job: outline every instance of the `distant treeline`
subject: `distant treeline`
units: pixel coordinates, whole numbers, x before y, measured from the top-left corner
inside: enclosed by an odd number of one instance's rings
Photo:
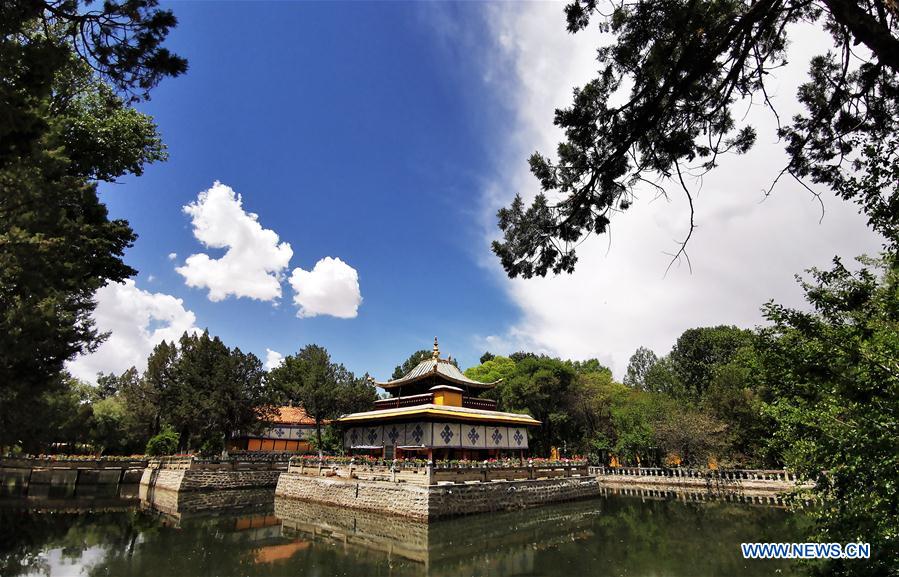
[[[483,381],[502,380],[496,388],[484,394],[497,400],[500,410],[526,411],[543,424],[532,432],[532,451],[546,455],[554,446],[566,454],[588,455],[594,462],[607,462],[613,459],[622,464],[662,465],[679,463],[705,467],[711,459],[723,465],[746,467],[782,465],[766,444],[771,425],[764,411],[765,388],[755,367],[761,362],[756,332],[731,326],[691,328],[681,335],[670,352],[660,358],[651,350],[641,347],[632,355],[623,384],[613,380],[611,371],[597,360],[569,361],[520,351],[507,357],[485,354],[480,365],[467,369],[466,376]]]
[[[287,404],[302,405],[320,423],[345,411],[370,407],[376,397],[376,390],[365,377],[358,378],[341,365],[332,363],[326,349],[313,345],[307,346],[277,369],[266,373],[259,358],[238,348],[229,348],[218,338],[204,332],[199,334],[184,334],[178,343],[164,341],[156,346],[143,373],[132,367],[120,375],[99,373],[96,386],[83,382],[65,373],[42,395],[27,405],[28,416],[16,431],[17,442],[4,449],[32,454],[60,452],[121,454],[191,452],[219,454],[235,432],[257,432],[273,417],[277,406]],[[312,444],[322,444],[323,440],[315,439]]]

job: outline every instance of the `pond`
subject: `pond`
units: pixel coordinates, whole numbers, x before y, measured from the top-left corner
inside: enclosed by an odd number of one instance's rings
[[[207,576],[453,576],[457,575],[636,576],[800,575],[800,569],[787,561],[742,560],[739,543],[749,541],[800,541],[806,516],[781,508],[716,501],[699,502],[614,495],[520,511],[478,515],[429,524],[276,497],[269,491],[223,491],[177,495],[160,492],[149,502],[138,502],[133,491],[118,489],[115,493],[73,497],[62,495],[0,500],[0,576]]]

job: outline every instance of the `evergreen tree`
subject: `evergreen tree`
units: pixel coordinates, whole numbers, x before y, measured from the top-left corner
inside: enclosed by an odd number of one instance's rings
[[[176,20],[170,11],[157,10],[155,0],[108,1],[94,7],[75,0],[47,2],[5,2],[0,5],[0,207],[0,445],[14,444],[46,392],[58,391],[63,363],[77,354],[92,351],[102,339],[93,326],[94,292],[106,283],[120,281],[136,273],[122,261],[124,251],[137,238],[125,220],[110,220],[97,195],[96,181],[112,181],[125,174],[140,174],[145,164],[165,158],[164,149],[151,118],[129,107],[130,99],[144,97],[164,77],[186,71],[186,62],[160,46]]]
[[[345,412],[369,409],[376,398],[376,389],[366,378],[358,379],[342,365],[331,361],[330,355],[324,347],[312,344],[303,348],[295,355],[286,356],[281,365],[268,373],[268,382],[281,393],[282,397],[290,402],[303,407],[307,415],[314,419],[316,430],[315,446],[319,448],[319,456],[322,457],[322,429],[325,421],[333,419]]]
[[[575,0],[566,7],[569,32],[579,32],[594,22],[609,39],[597,50],[598,76],[574,92],[572,106],[555,112],[555,124],[566,134],[553,159],[535,152],[529,165],[542,191],[528,207],[519,195],[497,214],[504,237],[492,247],[510,278],[573,271],[577,262],[576,248],[587,234],[607,232],[615,214],[632,206],[639,186],[664,195],[678,193],[686,196],[692,209],[695,200],[688,178],[715,170],[721,154],[746,152],[755,144],[757,130],[740,119],[743,101],[761,102],[777,115],[771,100],[773,71],[785,64],[790,39],[801,22],[828,31],[833,41],[809,62],[809,80],[799,88],[797,98],[806,110],[790,119],[778,117],[778,135],[786,145],[787,163],[771,174],[772,190],[781,177],[794,178],[809,188],[818,184],[859,205],[873,227],[895,248],[899,239],[899,118],[899,15],[894,1],[878,0],[773,1],[717,0],[615,3],[606,10],[597,0]],[[677,256],[684,250],[695,227],[692,216]]]

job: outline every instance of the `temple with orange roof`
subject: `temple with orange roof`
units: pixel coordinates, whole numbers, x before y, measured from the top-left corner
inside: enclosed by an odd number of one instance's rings
[[[406,375],[391,381],[374,383],[390,394],[389,398],[376,401],[373,410],[344,415],[335,421],[343,430],[344,448],[354,454],[364,454],[386,458],[425,458],[430,461],[449,459],[486,459],[506,456],[523,457],[528,449],[528,428],[541,424],[529,415],[496,411],[496,401],[478,396],[501,382],[484,383],[468,378],[455,366],[450,358],[441,359],[436,336],[432,356],[422,361]]]

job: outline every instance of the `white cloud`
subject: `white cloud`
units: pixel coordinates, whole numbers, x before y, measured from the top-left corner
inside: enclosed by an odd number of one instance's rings
[[[176,260],[177,258],[177,253],[173,252],[168,254],[168,259],[171,260]]]
[[[311,272],[298,268],[294,269],[289,281],[295,292],[294,303],[299,307],[297,316],[302,318],[327,315],[343,318],[354,318],[362,301],[357,271],[338,258],[325,257],[317,262]]]
[[[242,206],[242,197],[229,187],[216,181],[211,188],[200,193],[197,200],[183,207],[184,212],[191,216],[194,235],[207,248],[227,248],[227,252],[220,258],[213,258],[203,253],[190,255],[183,266],[175,270],[184,277],[188,286],[209,288],[208,298],[212,301],[220,301],[230,296],[251,298],[264,301],[269,301],[280,297],[282,274],[287,267],[293,252],[288,242],[279,243],[279,237],[274,231],[262,228],[256,214],[245,212]]]
[[[271,370],[281,365],[284,360],[284,356],[279,352],[266,348],[266,357],[264,365],[267,370]]]
[[[67,364],[67,368],[74,376],[93,383],[99,371],[119,374],[133,366],[142,371],[154,346],[163,340],[172,341],[179,339],[185,331],[192,333],[199,330],[195,325],[196,319],[194,313],[184,308],[182,300],[167,294],[149,292],[137,288],[134,281],[129,279],[122,283],[110,283],[98,290],[96,296],[97,306],[93,314],[97,329],[102,332],[109,332],[110,336],[95,352],[78,357]]]
[[[820,207],[799,185],[785,181],[764,202],[762,192],[785,161],[782,143],[777,143],[772,116],[755,106],[747,118],[759,129],[759,143],[748,156],[725,158],[720,168],[706,178],[696,199],[696,230],[688,248],[693,266],[692,275],[685,263],[664,275],[671,256],[688,229],[688,206],[682,194],[650,202],[654,195],[646,191],[629,211],[615,218],[611,235],[588,240],[578,249],[579,263],[574,275],[525,280],[508,280],[486,242],[479,257],[522,311],[519,320],[476,342],[510,351],[521,349],[544,351],[570,358],[599,357],[621,378],[631,353],[642,344],[666,354],[677,337],[689,327],[729,323],[749,327],[762,323],[759,307],[770,298],[795,307],[803,303],[793,275],[813,266],[826,267],[834,254],[849,258],[862,253],[877,254],[881,241],[869,231],[855,206],[830,196],[825,199],[827,212],[820,224]],[[486,6],[487,21],[500,53],[487,76],[496,89],[507,94],[517,120],[496,163],[496,176],[482,191],[484,233],[488,241],[498,236],[494,213],[518,192],[534,194],[539,186],[523,162],[534,149],[550,154],[563,136],[552,123],[554,109],[570,105],[572,88],[583,84],[596,73],[595,49],[600,39],[596,32],[568,35],[560,3],[518,3]],[[822,51],[825,45],[815,40],[821,32],[802,28],[794,34],[793,56],[796,64],[778,73],[775,90],[781,118],[788,118],[796,111],[795,92],[811,54]]]

